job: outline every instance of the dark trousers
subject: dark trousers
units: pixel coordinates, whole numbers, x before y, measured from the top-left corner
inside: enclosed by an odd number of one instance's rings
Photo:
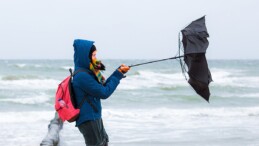
[[[84,123],[78,126],[79,130],[83,135],[85,140],[86,146],[108,146],[108,142],[109,140],[108,136],[104,128],[102,119],[98,119],[98,120],[84,122]]]

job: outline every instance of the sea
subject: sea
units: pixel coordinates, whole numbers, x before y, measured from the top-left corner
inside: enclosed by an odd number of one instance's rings
[[[110,141],[108,146],[259,146],[259,60],[208,60],[208,64],[214,81],[209,84],[211,94],[209,103],[197,94],[188,83],[182,72],[179,61],[175,60],[168,61],[160,62],[141,66],[133,67],[131,69],[121,81],[114,93],[107,99],[102,101],[104,125],[109,136]],[[58,85],[69,73],[68,68],[74,68],[72,60],[0,60],[0,146],[35,146],[39,145],[48,132],[48,125],[55,115],[54,103],[55,93]],[[65,122],[63,128],[60,132],[60,142],[61,146],[85,146],[83,137],[74,123]],[[108,60],[101,60],[106,66],[106,70],[102,73],[107,79],[112,73],[112,72],[122,64],[130,65],[145,62],[150,60]]]

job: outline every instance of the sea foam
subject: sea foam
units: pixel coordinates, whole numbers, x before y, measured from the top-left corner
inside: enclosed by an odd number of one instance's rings
[[[22,104],[35,105],[44,104],[48,104],[48,101],[52,99],[46,94],[44,93],[39,93],[35,95],[34,94],[28,95],[22,95],[21,97],[21,95],[16,98],[6,98],[0,99],[0,102],[4,102],[15,103]],[[54,93],[52,97],[53,98],[52,100],[54,101]]]
[[[130,90],[145,88],[159,87],[186,86],[187,86],[185,78],[183,77],[181,73],[171,73],[173,74],[166,73],[162,73],[151,71],[138,71],[138,72],[132,75],[127,75],[129,76],[125,79],[121,80],[121,85],[120,83],[119,89],[123,89]]]
[[[232,87],[245,87],[258,88],[259,86],[259,76],[247,76],[246,74],[242,74],[242,71],[238,70],[229,70],[231,71],[216,69],[218,70],[213,70],[211,71],[213,80],[212,86]]]
[[[142,122],[150,122],[155,120],[163,122],[165,120],[173,121],[176,120],[185,120],[195,118],[222,118],[255,117],[259,117],[259,107],[248,107],[238,108],[231,107],[227,108],[205,108],[183,109],[164,108],[142,109],[119,109],[115,108],[103,109],[103,119],[113,119],[114,121],[118,121],[122,120],[126,122],[134,121],[135,123]],[[32,122],[44,120],[44,121],[49,120],[54,116],[55,112],[53,108],[53,111],[20,111],[14,112],[0,112],[0,123],[11,123],[28,122]]]
[[[60,82],[59,80],[49,79],[28,79],[10,80],[5,80],[1,79],[0,85],[0,89],[33,89],[40,89],[44,90],[49,89],[53,89],[57,88],[57,87]]]

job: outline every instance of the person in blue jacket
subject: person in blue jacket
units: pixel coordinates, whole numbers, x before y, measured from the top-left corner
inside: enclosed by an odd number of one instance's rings
[[[75,94],[76,104],[80,106],[80,113],[78,118],[76,121],[76,126],[83,135],[85,142],[87,146],[108,146],[109,139],[107,134],[104,128],[102,120],[102,112],[101,99],[106,99],[114,92],[116,88],[119,84],[124,75],[130,68],[123,64],[117,69],[113,72],[111,76],[106,80],[102,75],[100,71],[105,70],[105,66],[101,62],[97,60],[96,55],[97,51],[93,41],[77,39],[78,40],[74,40],[74,67],[75,67],[74,71],[80,70],[84,70],[84,72],[78,72],[73,78],[72,82],[74,94]]]

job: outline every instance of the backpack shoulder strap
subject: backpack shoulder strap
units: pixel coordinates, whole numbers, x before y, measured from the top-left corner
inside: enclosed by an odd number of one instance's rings
[[[80,109],[84,103],[85,101],[86,100],[91,107],[92,107],[95,112],[98,112],[98,110],[94,104],[93,106],[93,104],[90,100],[90,99],[85,96],[84,97],[84,98],[80,103],[78,107]],[[90,73],[90,71],[83,69],[79,69],[73,72],[72,71],[71,67],[69,70],[71,75],[71,77],[75,76],[77,73],[82,72]]]
[[[72,77],[76,75],[77,73],[82,72],[90,73],[91,72],[85,69],[79,69],[73,72],[72,71],[71,67],[70,70],[69,68],[70,74]]]
[[[78,108],[80,109],[85,101],[85,99],[92,108],[93,108],[94,112],[98,113],[98,109],[96,107],[91,101],[90,99],[85,96],[84,95],[84,100],[83,98],[81,102],[80,103],[80,104]]]

